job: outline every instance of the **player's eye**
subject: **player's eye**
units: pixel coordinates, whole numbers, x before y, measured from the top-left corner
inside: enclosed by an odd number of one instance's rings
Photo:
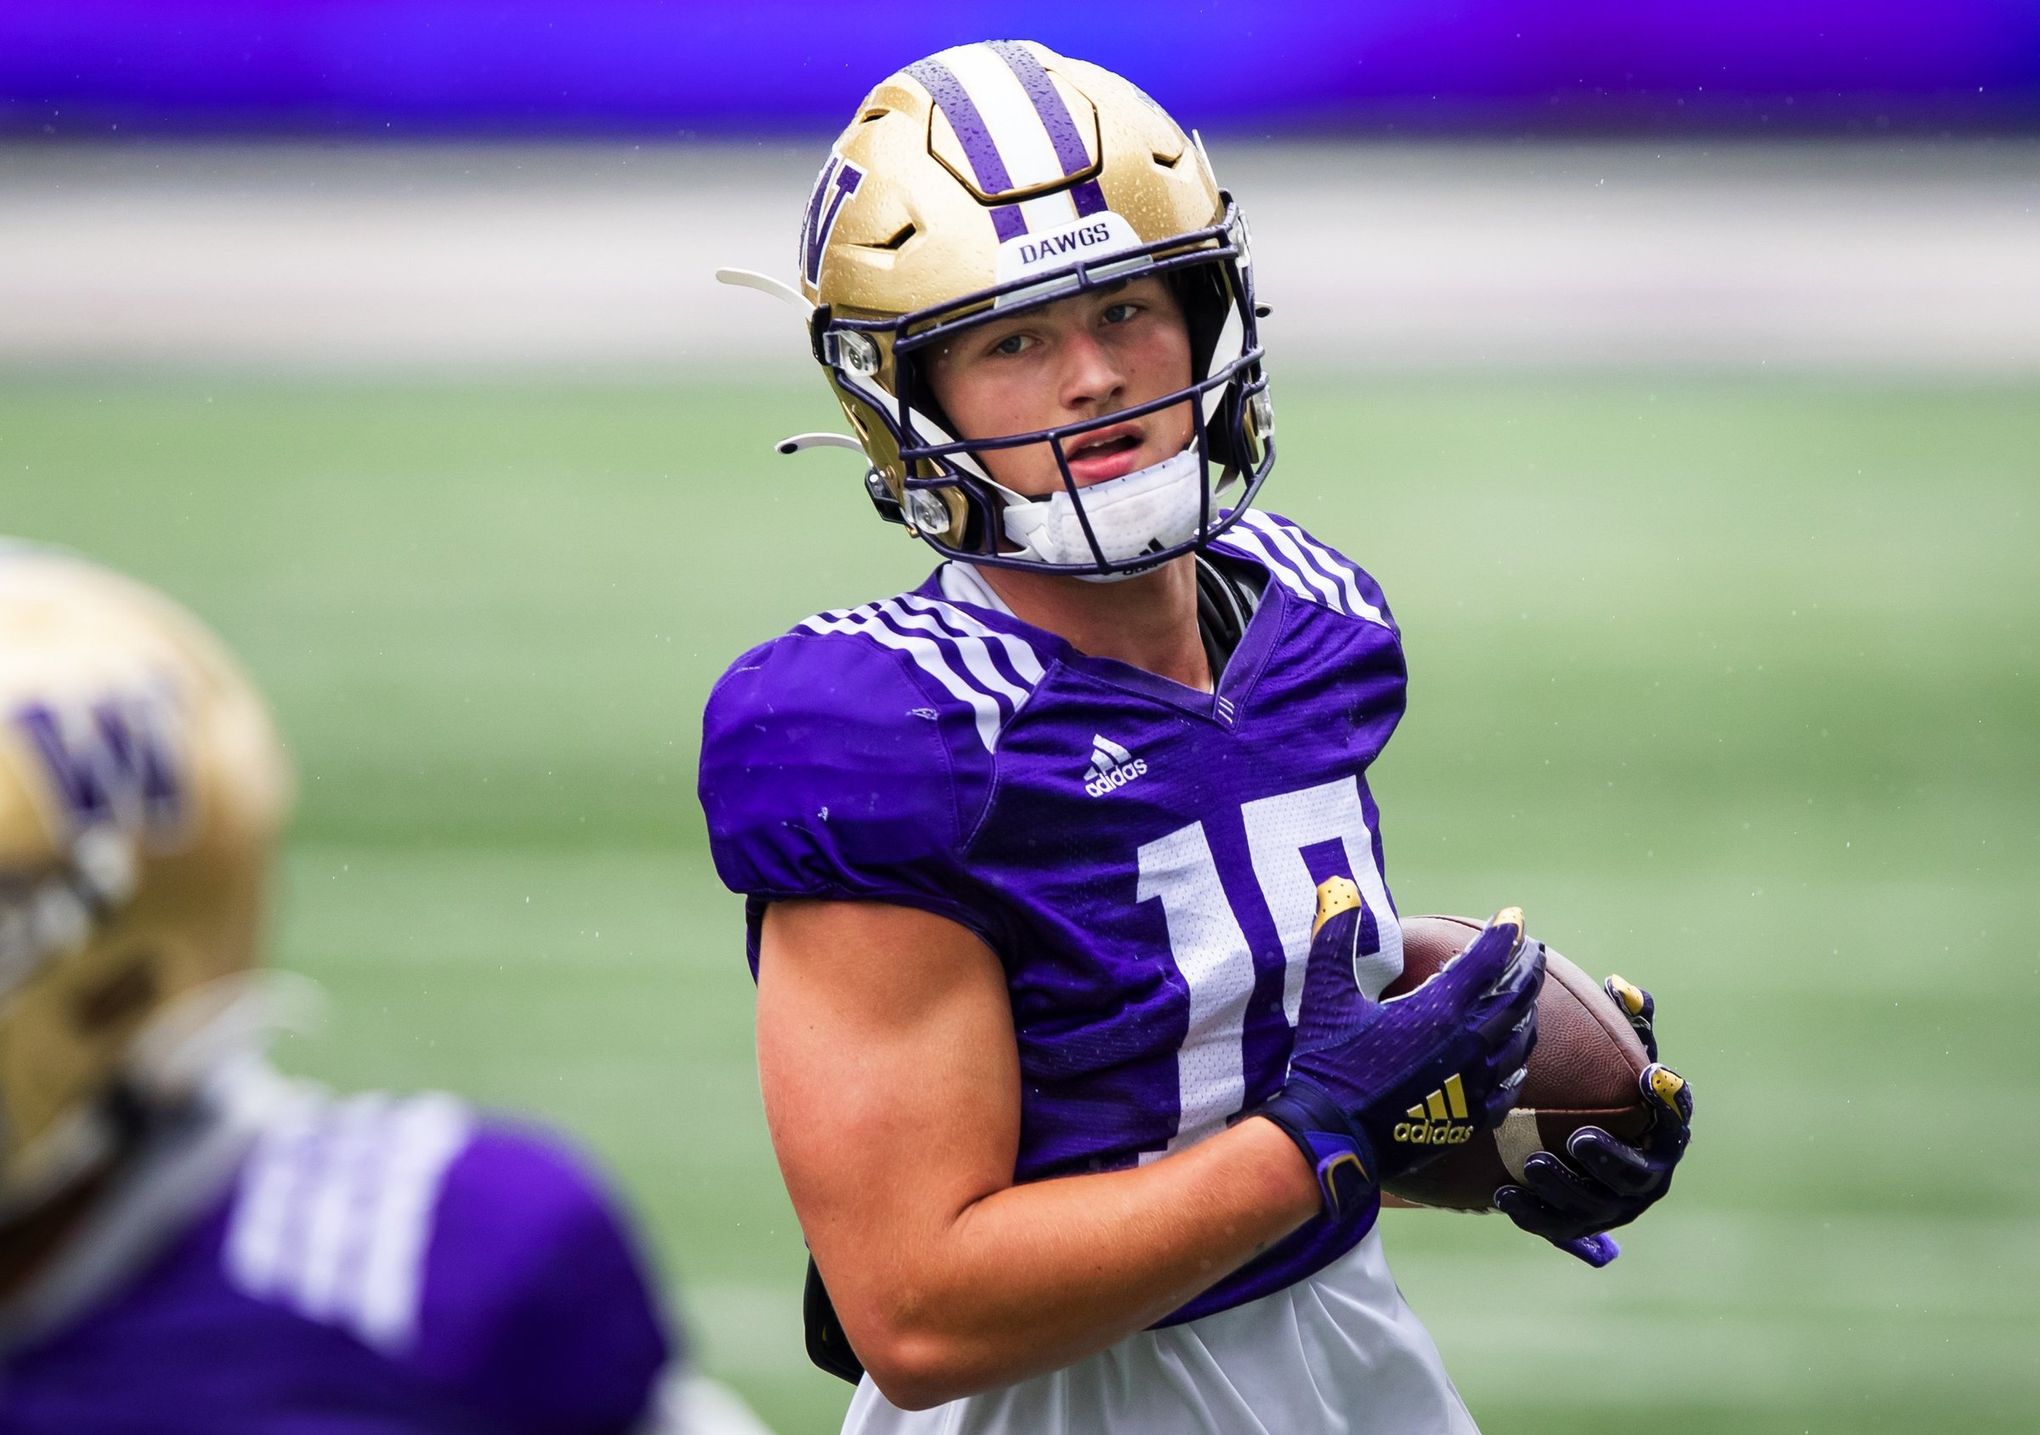
[[[988,354],[1011,357],[1022,353],[1029,345],[1028,335],[1016,331],[990,343],[986,350]]]
[[[1132,320],[1143,310],[1143,306],[1134,301],[1119,301],[1108,306],[1102,313],[1103,322],[1109,325],[1123,324]]]

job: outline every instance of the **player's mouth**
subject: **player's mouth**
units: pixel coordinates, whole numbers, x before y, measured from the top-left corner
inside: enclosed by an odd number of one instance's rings
[[[1143,466],[1141,457],[1144,444],[1143,428],[1139,423],[1126,423],[1093,430],[1066,446],[1070,473],[1079,485],[1089,485],[1124,476]]]

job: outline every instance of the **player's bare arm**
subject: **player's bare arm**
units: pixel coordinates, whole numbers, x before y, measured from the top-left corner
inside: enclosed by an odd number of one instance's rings
[[[871,903],[775,903],[766,918],[759,972],[758,1054],[769,1124],[791,1198],[857,1354],[893,1403],[915,1409],[1068,1364],[1158,1320],[1318,1213],[1319,1185],[1283,1134],[1266,1121],[1248,1120],[1176,1156],[1127,1170],[1013,1186],[1021,1098],[1009,999],[998,959],[962,926],[914,909]]]

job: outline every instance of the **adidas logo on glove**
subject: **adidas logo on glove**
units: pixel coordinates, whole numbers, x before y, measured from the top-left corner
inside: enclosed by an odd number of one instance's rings
[[[1100,797],[1147,773],[1148,766],[1144,759],[1136,758],[1126,749],[1101,735],[1094,735],[1094,749],[1091,765],[1085,774],[1085,790],[1091,796]]]
[[[1475,1130],[1467,1118],[1469,1113],[1460,1076],[1456,1073],[1421,1102],[1408,1108],[1406,1114],[1411,1119],[1397,1124],[1392,1131],[1393,1140],[1420,1145],[1458,1145],[1470,1141]]]

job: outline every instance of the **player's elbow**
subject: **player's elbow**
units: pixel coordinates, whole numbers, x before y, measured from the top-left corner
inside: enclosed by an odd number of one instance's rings
[[[895,1318],[863,1321],[847,1330],[853,1349],[877,1388],[892,1404],[906,1411],[921,1411],[1012,1382],[1021,1372],[1002,1367],[980,1343],[962,1332],[920,1321]]]
[[[987,1388],[981,1373],[971,1368],[956,1343],[934,1333],[892,1330],[870,1342],[870,1348],[857,1346],[858,1354],[875,1385],[891,1404],[908,1411],[926,1410]]]

